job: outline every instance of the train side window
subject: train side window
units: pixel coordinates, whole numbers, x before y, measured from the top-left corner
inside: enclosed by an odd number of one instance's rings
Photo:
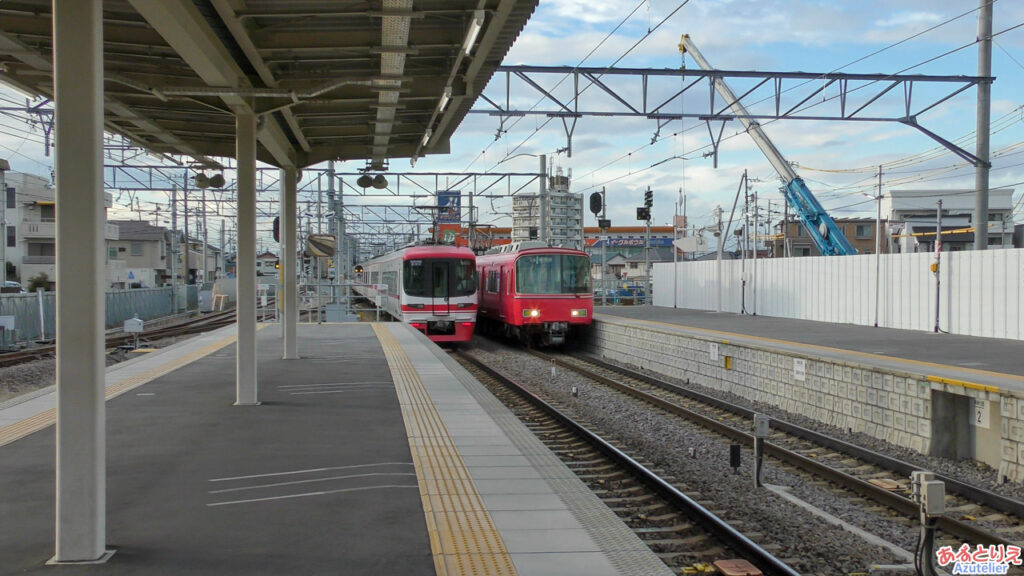
[[[491,270],[493,271],[489,271],[487,281],[487,291],[491,293],[497,293],[500,291],[500,287],[501,277],[500,272],[496,270]]]

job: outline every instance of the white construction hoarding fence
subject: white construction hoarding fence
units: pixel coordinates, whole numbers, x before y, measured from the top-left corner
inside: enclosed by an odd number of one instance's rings
[[[721,268],[722,311],[838,323],[865,325],[882,327],[926,331],[933,331],[936,323],[936,276],[930,269],[936,258],[930,253],[814,257],[771,258],[723,261]],[[964,335],[1024,340],[1024,249],[995,249],[984,251],[943,252],[939,273],[938,326],[941,331]],[[654,265],[654,305],[715,311],[718,286],[716,261],[660,263]],[[984,279],[984,293],[974,291],[978,278]],[[673,267],[678,277],[673,282]]]

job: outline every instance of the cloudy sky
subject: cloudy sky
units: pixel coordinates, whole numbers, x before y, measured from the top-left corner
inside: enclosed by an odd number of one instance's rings
[[[977,0],[600,0],[543,0],[504,62],[510,64],[607,67],[678,68],[683,64],[677,47],[682,33],[688,33],[714,67],[730,70],[885,73],[975,76],[977,72]],[[709,224],[716,204],[729,212],[744,169],[748,170],[762,207],[780,208],[782,200],[776,173],[736,121],[726,124],[716,169],[712,164],[708,128],[695,118],[665,126],[654,144],[655,120],[623,118],[581,118],[575,127],[572,158],[555,152],[566,145],[561,121],[546,122],[544,116],[510,119],[497,140],[498,119],[487,115],[468,115],[451,141],[451,155],[421,158],[415,171],[536,171],[537,158],[519,154],[547,154],[549,163],[573,174],[573,191],[608,190],[609,214],[615,225],[632,224],[645,187],[655,190],[654,223],[669,224],[679,192],[685,191],[689,221],[698,226]],[[974,169],[916,130],[897,123],[790,121],[764,122],[767,134],[833,216],[874,215],[878,165],[882,165],[882,192],[891,188],[974,188]],[[995,0],[993,29],[992,154],[991,187],[1014,187],[1018,222],[1024,221],[1021,199],[1024,181],[1024,1]],[[974,152],[976,91],[972,88],[918,118],[921,125]],[[40,130],[25,140],[25,127],[15,128],[6,120],[0,126],[0,149],[16,170],[48,175],[53,157],[43,157]],[[807,102],[810,112],[837,113],[837,92],[833,85]],[[801,83],[790,79],[783,103],[795,104],[820,86],[820,82]],[[707,89],[689,91],[673,109],[699,112],[707,103]],[[498,201],[479,215],[482,222],[508,226],[508,202]],[[514,84],[512,99],[524,109],[537,104],[538,93]],[[639,81],[629,78],[603,79],[625,95],[637,97]],[[901,106],[902,90],[896,90],[871,108],[880,114]],[[593,110],[612,105],[592,87],[582,99]],[[680,89],[679,78],[652,85],[652,95]],[[504,78],[495,77],[487,93],[504,100]],[[928,86],[914,86],[915,100],[929,96]],[[407,160],[394,160],[393,170],[410,170]],[[545,76],[540,83],[549,88],[563,78]],[[753,84],[735,81],[734,92],[745,92]],[[763,89],[746,102],[755,102],[771,94]],[[363,164],[350,162],[339,169],[353,171]],[[948,84],[936,90],[950,93],[957,89]],[[751,110],[767,112],[771,101]],[[691,57],[684,65],[698,68]]]
[[[544,0],[506,59],[506,64],[609,66],[618,60],[617,67],[679,68],[682,60],[677,48],[681,33],[688,34],[716,68],[736,70],[976,75],[977,69],[977,3],[948,0],[835,1],[827,0],[692,0],[677,11],[681,2],[613,0],[598,3],[581,0]],[[545,118],[525,117],[496,141],[497,119],[472,115],[461,125],[449,158],[423,160],[416,169],[438,166],[477,170],[532,169],[537,159],[519,156],[493,168],[510,153],[547,153],[556,165],[574,173],[573,190],[587,192],[606,187],[613,223],[630,224],[646,186],[655,190],[655,222],[669,223],[680,188],[685,190],[690,223],[706,225],[716,203],[729,211],[744,168],[748,170],[764,208],[771,199],[773,211],[782,204],[775,172],[735,121],[726,125],[717,169],[704,153],[710,151],[708,130],[702,121],[675,122],[662,129],[658,143],[650,144],[657,126],[651,119],[581,118],[573,135],[573,158],[553,153],[566,145],[562,124],[556,120],[537,130]],[[882,188],[972,188],[974,169],[914,129],[895,123],[789,121],[765,122],[765,130],[823,203],[836,216],[871,215],[878,165],[883,165]],[[1024,189],[1024,30],[1023,26],[996,36],[993,51],[992,151],[995,159],[990,184]],[[971,89],[920,117],[920,124],[974,152],[976,91]],[[994,9],[994,34],[1024,23],[1024,2],[997,0]],[[834,115],[838,110],[835,87],[809,102]],[[786,97],[793,105],[820,85],[798,86],[790,80]],[[686,94],[683,107],[690,111],[708,103],[703,90]],[[607,81],[627,94],[636,94],[637,80],[619,79]],[[533,106],[539,96],[519,85],[521,106]],[[881,112],[901,104],[902,95],[879,102]],[[492,80],[491,92],[504,99],[504,79]],[[734,82],[734,92],[741,93],[753,85]],[[916,85],[915,99],[928,91]],[[770,94],[761,90],[750,103]],[[561,78],[551,75],[547,88]],[[691,57],[685,66],[697,68]]]

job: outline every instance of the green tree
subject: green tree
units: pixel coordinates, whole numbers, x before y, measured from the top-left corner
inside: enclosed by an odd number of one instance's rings
[[[36,292],[40,288],[47,290],[49,287],[49,279],[47,273],[42,272],[35,276],[29,279],[29,283],[26,289],[29,292]]]

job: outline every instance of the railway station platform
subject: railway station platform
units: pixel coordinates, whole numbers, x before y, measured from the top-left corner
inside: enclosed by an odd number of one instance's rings
[[[857,359],[885,367],[917,368],[946,378],[991,385],[1024,392],[1024,342],[1008,340],[830,323],[763,316],[757,316],[649,306],[608,306],[595,308],[596,314],[653,322],[736,341],[740,339],[786,349],[813,350],[821,354]]]
[[[298,325],[299,360],[283,360],[279,325],[262,325],[258,333],[259,406],[235,406],[235,327],[221,329],[107,369],[106,542],[114,553],[104,565],[46,565],[54,553],[55,481],[54,399],[52,390],[0,405],[0,574],[224,574],[511,574],[536,575],[671,574],[655,555],[498,401],[441,349],[402,323]]]
[[[996,468],[1001,481],[1024,481],[1024,342],[769,317],[648,306],[597,306],[589,352],[610,360],[737,395],[850,432],[863,433],[918,452],[957,459],[972,458]]]

